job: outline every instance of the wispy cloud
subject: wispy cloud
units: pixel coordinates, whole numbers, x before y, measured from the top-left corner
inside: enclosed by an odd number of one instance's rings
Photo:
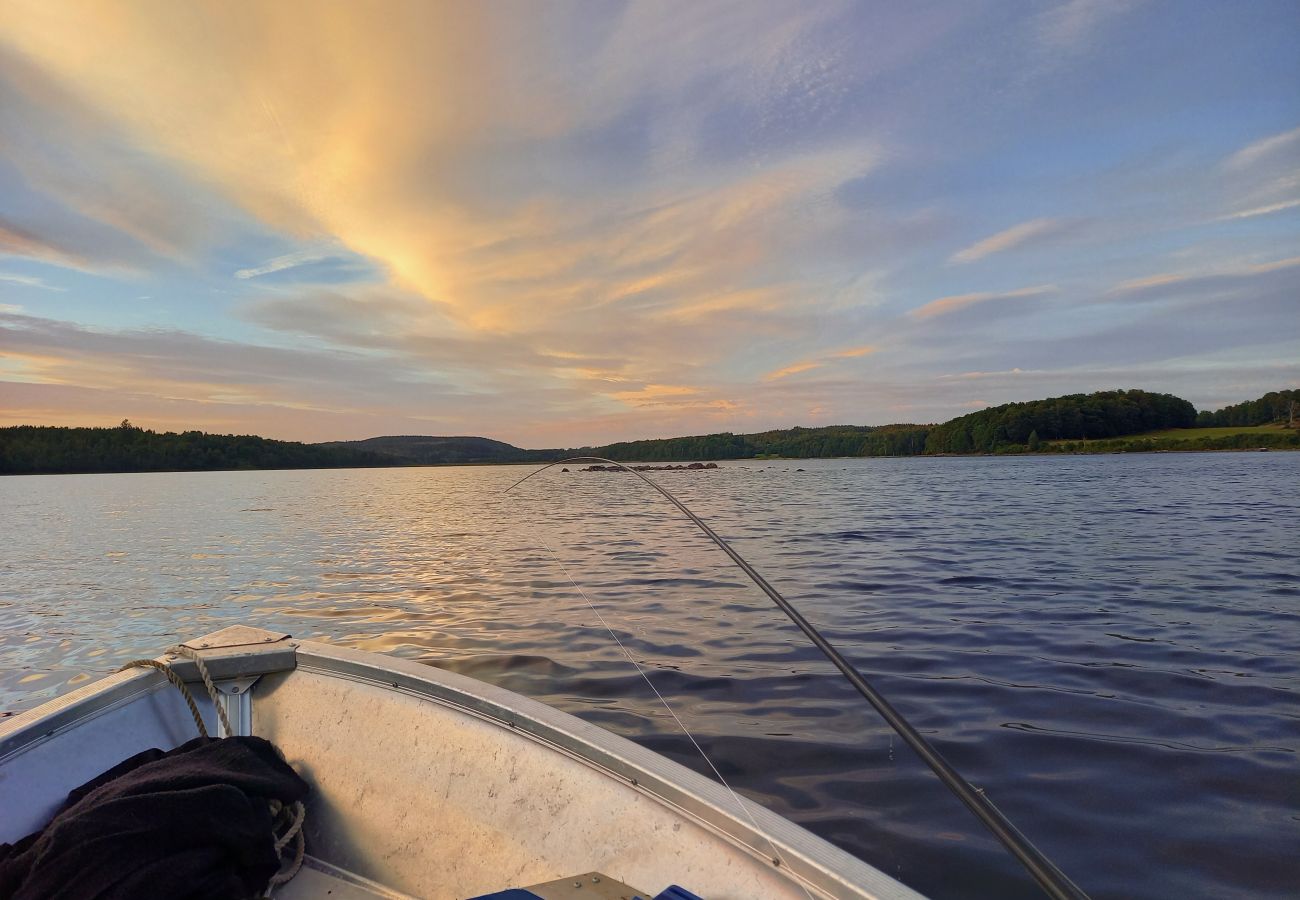
[[[1232,213],[1219,217],[1219,221],[1223,221],[1258,217],[1300,207],[1300,198],[1266,205]]]
[[[26,287],[58,292],[66,292],[66,288],[50,284],[38,277],[10,273],[0,272],[0,283],[6,283]]]
[[[771,382],[779,380],[804,372],[824,367],[836,360],[860,358],[875,352],[877,347],[869,345],[864,345],[826,353],[817,357],[799,361],[767,373],[761,378],[765,382]]]
[[[996,379],[1035,373],[1027,373],[1019,367],[1015,367],[1008,370],[991,372],[979,371],[973,371],[950,375],[943,375],[939,378],[946,380],[956,379],[963,380],[977,380]]]
[[[1064,225],[1063,220],[1048,218],[1040,218],[1018,224],[984,239],[953,254],[949,259],[949,263],[960,264],[973,262],[994,254],[1022,246],[1060,232]]]
[[[1042,285],[1003,292],[977,292],[940,298],[910,311],[909,315],[914,319],[925,320],[950,314],[976,305],[999,301],[1040,298],[1057,293],[1060,289],[1054,285]]]
[[[866,345],[839,351],[831,354],[831,358],[839,359],[844,358],[858,358],[876,352],[876,346]]]
[[[609,391],[606,395],[615,400],[635,408],[654,408],[691,409],[703,407],[728,408],[734,406],[734,402],[714,397],[706,397],[700,387],[684,385],[658,384],[648,384],[635,389]]]
[[[764,381],[774,381],[807,371],[822,367],[825,362],[818,360],[803,360],[775,370],[768,373],[763,376]]]
[[[1291,257],[1260,263],[1235,263],[1213,267],[1207,267],[1181,272],[1160,273],[1124,281],[1110,288],[1107,294],[1113,296],[1144,294],[1177,286],[1203,286],[1271,275],[1300,267],[1300,257]]]
[[[1223,162],[1224,167],[1230,170],[1239,170],[1248,168],[1260,162],[1286,152],[1300,144],[1300,126],[1289,131],[1270,136],[1253,142],[1235,152]]]
[[[1037,22],[1038,37],[1044,49],[1054,53],[1082,51],[1108,21],[1128,11],[1137,5],[1136,0],[1066,0],[1038,15]]]
[[[271,259],[259,266],[237,270],[233,275],[238,279],[244,280],[279,272],[328,259],[330,254],[320,250],[308,249],[278,256]]]

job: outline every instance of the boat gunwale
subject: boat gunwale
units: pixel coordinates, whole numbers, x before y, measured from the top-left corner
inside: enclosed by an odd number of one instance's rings
[[[128,705],[144,695],[156,693],[170,686],[167,678],[155,669],[131,668],[116,671],[37,706],[0,720],[0,766],[12,758],[32,749],[44,741],[92,719]],[[217,680],[291,670],[295,664],[298,641],[284,639],[266,646],[239,645],[230,648],[205,651],[201,654],[213,678]],[[195,662],[168,652],[154,658],[171,666],[188,683],[200,682]],[[209,701],[201,690],[194,695],[201,707]]]
[[[167,679],[155,670],[136,669],[112,673],[85,686],[0,721],[0,765],[21,754],[29,751],[45,741],[103,715],[128,705],[146,695],[156,693],[169,686]]]

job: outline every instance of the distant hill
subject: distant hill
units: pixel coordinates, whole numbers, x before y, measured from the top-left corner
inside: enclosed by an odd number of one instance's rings
[[[565,450],[525,450],[501,441],[475,436],[409,436],[385,436],[355,441],[327,442],[316,446],[366,452],[400,463],[411,464],[499,463],[544,461],[562,458]]]

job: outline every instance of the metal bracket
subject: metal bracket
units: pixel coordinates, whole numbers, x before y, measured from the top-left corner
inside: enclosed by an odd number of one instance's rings
[[[224,708],[231,725],[231,734],[245,736],[252,734],[252,687],[261,675],[253,675],[221,680],[214,683],[219,695],[218,700]]]
[[[235,695],[246,694],[260,677],[260,675],[252,675],[215,682],[215,686],[220,693],[224,695]]]

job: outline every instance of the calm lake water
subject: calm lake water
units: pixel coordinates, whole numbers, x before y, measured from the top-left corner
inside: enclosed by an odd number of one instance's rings
[[[1266,453],[725,463],[717,472],[656,474],[785,592],[975,784],[1094,897],[1284,897],[1300,886],[1300,454]],[[580,585],[734,787],[933,896],[1039,896],[1010,859],[779,612],[660,498],[630,476],[549,472],[504,495],[525,467],[11,477],[0,479],[0,710],[28,708],[179,640],[243,621],[450,668],[540,698],[706,772],[706,768],[592,612]]]

